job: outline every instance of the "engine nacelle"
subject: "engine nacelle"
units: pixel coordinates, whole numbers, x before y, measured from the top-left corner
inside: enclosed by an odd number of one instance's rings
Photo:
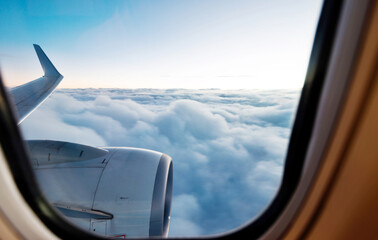
[[[116,236],[139,237],[158,236],[167,237],[169,229],[172,197],[173,170],[171,158],[164,154],[150,150],[134,148],[94,148],[84,145],[53,141],[28,141],[31,157],[35,170],[37,178],[42,190],[50,202],[54,205],[72,222],[78,226],[96,233],[107,236]]]
[[[129,148],[107,148],[110,154],[110,158],[103,172],[95,195],[93,208],[112,213],[114,217],[109,222],[107,228],[114,233],[122,233],[125,229],[128,236],[167,236],[169,228],[171,203],[172,197],[172,162],[170,156],[156,152],[143,149]]]

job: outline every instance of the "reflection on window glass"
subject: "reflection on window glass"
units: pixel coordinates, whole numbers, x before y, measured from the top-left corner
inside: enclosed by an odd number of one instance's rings
[[[217,234],[234,229],[257,217],[273,198],[280,184],[284,161],[294,116],[305,75],[321,5],[320,1],[175,0],[147,1],[55,1],[9,1],[0,11],[0,57],[3,74],[19,115],[19,125],[29,149],[31,161],[42,191],[50,202],[69,220],[85,230],[112,237],[155,236],[195,236]]]

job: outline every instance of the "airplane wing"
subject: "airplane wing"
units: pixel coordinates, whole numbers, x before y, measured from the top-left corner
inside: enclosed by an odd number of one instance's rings
[[[34,47],[44,72],[44,76],[20,86],[15,87],[9,90],[12,97],[16,107],[18,114],[19,118],[18,123],[19,124],[47,98],[54,90],[63,78],[63,77],[57,70],[43,51],[39,45],[33,44]]]
[[[104,236],[114,237],[127,235],[133,237],[168,237],[172,196],[173,169],[171,157],[159,152],[143,149],[120,147],[112,147],[100,148],[74,143],[50,140],[27,140],[26,143],[37,180],[42,191],[49,201],[66,217],[77,226]],[[19,124],[52,93],[63,77],[56,69],[43,51],[38,45],[33,45],[44,71],[44,76],[35,80],[10,90],[19,115]]]

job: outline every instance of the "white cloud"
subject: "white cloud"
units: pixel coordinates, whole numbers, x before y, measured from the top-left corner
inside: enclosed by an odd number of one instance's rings
[[[65,123],[59,115],[59,112],[56,112],[52,109],[41,109],[41,111],[35,111],[21,124],[21,128],[24,135],[26,139],[46,139],[53,140],[68,141],[77,143],[81,143],[85,142],[86,145],[102,146],[106,144],[106,142],[103,137],[96,133],[96,131],[88,127],[84,126],[77,126]]]
[[[298,100],[299,91],[256,91],[189,90],[177,89],[164,90],[150,89],[82,89],[74,90],[59,90],[52,96],[21,125],[27,139],[52,139],[70,141],[97,146],[124,146],[146,148],[162,152],[172,156],[174,163],[174,195],[170,233],[171,236],[214,234],[230,230],[245,223],[262,211],[271,200],[280,184],[284,158],[290,133],[291,120]]]

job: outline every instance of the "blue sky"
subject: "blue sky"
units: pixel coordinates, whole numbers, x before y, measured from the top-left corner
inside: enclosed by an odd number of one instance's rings
[[[159,1],[145,0],[128,0],[96,1],[91,0],[13,1],[1,0],[0,19],[0,62],[4,76],[10,85],[16,85],[39,77],[42,73],[31,44],[36,43],[42,47],[65,78],[60,87],[109,87],[132,88],[148,87],[157,88],[210,88],[214,87],[226,89],[233,88],[298,88],[302,86],[318,17],[322,1],[297,1],[197,0],[184,0],[180,1],[166,0]]]

